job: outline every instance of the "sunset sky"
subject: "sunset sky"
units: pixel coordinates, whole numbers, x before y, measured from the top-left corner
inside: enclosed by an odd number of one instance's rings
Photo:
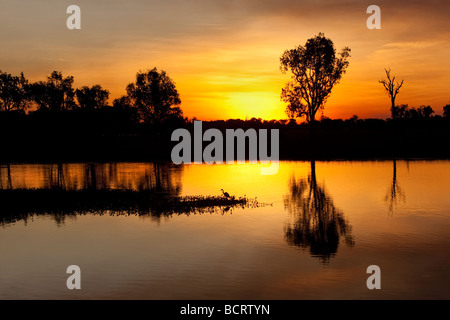
[[[384,78],[384,67],[390,67],[394,75],[406,81],[397,98],[397,104],[408,104],[413,107],[430,104],[437,114],[442,114],[442,107],[450,102],[450,0],[417,1],[413,0],[379,1],[351,0],[344,1],[326,0],[177,0],[173,1],[67,0],[1,0],[0,5],[0,71],[17,74],[22,71],[30,81],[44,80],[54,69],[75,77],[75,87],[100,84],[111,92],[110,102],[124,94],[126,85],[135,80],[136,71],[156,67],[166,71],[176,83],[185,116],[202,120],[259,117],[266,119],[286,119],[285,105],[280,99],[281,89],[290,76],[280,72],[279,58],[285,50],[305,44],[306,40],[322,32],[333,41],[338,52],[345,46],[351,47],[350,65],[340,84],[335,87],[324,111],[329,118],[348,118],[355,114],[362,118],[378,117],[385,118],[389,116],[389,100],[378,80]],[[366,28],[367,8],[371,3],[381,7],[381,30],[370,30]],[[66,8],[73,3],[81,7],[81,30],[68,30]]]

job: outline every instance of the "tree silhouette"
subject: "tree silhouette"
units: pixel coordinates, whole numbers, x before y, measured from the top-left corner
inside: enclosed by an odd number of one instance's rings
[[[385,69],[387,79],[385,79],[379,80],[379,83],[383,84],[383,85],[389,96],[391,101],[391,115],[392,119],[397,119],[398,117],[397,106],[396,108],[395,100],[398,94],[398,93],[404,82],[404,80],[401,80],[401,82],[395,82],[395,76],[391,78],[391,69],[389,68],[390,69]]]
[[[337,58],[333,42],[329,39],[325,37],[323,33],[320,33],[313,38],[308,39],[305,46],[299,46],[293,49],[285,51],[280,59],[281,63],[281,72],[286,73],[289,69],[292,73],[292,80],[287,83],[284,89],[282,89],[281,99],[288,104],[286,112],[290,118],[302,117],[305,116],[308,123],[314,122],[317,111],[323,107],[332,90],[333,86],[338,83],[349,64],[346,58],[350,57],[350,49],[346,46],[339,54]]]
[[[86,86],[80,87],[82,88],[76,90],[75,93],[78,101],[79,107],[87,109],[92,109],[101,108],[107,105],[107,101],[109,97],[109,91],[102,89],[101,85],[98,84],[91,87]]]
[[[131,101],[129,97],[125,95],[126,96],[121,96],[120,98],[114,99],[113,103],[113,107],[122,110],[124,110],[132,108]]]
[[[446,118],[450,118],[450,105],[447,105],[443,107],[443,116]]]
[[[74,79],[73,76],[63,77],[62,73],[54,70],[49,77],[48,75],[46,82],[40,81],[30,85],[30,93],[32,98],[38,105],[41,110],[59,111],[75,109],[76,105],[74,100],[75,92],[72,87]]]
[[[416,120],[431,119],[434,112],[434,110],[430,107],[432,106],[425,106],[423,105],[417,108],[410,108],[408,104],[404,104],[396,106],[395,105],[394,113],[395,119],[407,119]]]
[[[131,103],[139,112],[142,121],[149,124],[154,124],[161,123],[173,118],[182,118],[182,110],[177,106],[181,104],[178,92],[172,79],[167,75],[165,71],[157,72],[159,71],[155,68],[144,72],[139,71],[136,76],[136,83],[130,83],[127,87],[127,93]]]
[[[121,129],[128,128],[136,127],[140,120],[140,118],[138,110],[132,106],[131,102],[129,97],[125,95],[117,99],[114,99],[112,109],[114,113],[118,118],[122,124]]]
[[[14,76],[10,74],[0,71],[0,111],[8,112],[9,111],[15,111],[24,112],[30,105],[30,100],[28,96],[28,81],[21,72],[20,76]]]
[[[315,162],[312,160],[310,176],[306,179],[295,180],[293,177],[290,182],[290,195],[285,197],[285,207],[295,216],[296,222],[285,227],[285,237],[288,243],[292,245],[304,248],[309,248],[310,252],[313,256],[318,257],[324,262],[328,262],[337,252],[338,247],[341,235],[345,238],[345,242],[350,246],[354,246],[354,240],[351,231],[351,227],[344,218],[343,213],[333,205],[333,201],[326,191],[325,188],[317,183],[315,168]]]
[[[424,118],[429,119],[434,112],[434,110],[430,107],[432,106],[427,106],[421,105],[417,110],[420,118]]]
[[[396,119],[406,119],[412,117],[414,111],[410,111],[413,109],[410,109],[408,104],[401,104],[403,105],[395,106],[395,107],[394,111]]]

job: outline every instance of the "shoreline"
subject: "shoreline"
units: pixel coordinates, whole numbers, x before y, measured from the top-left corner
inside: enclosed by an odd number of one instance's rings
[[[14,165],[53,164],[72,164],[109,163],[132,163],[136,164],[141,163],[159,163],[170,164],[174,166],[191,165],[227,165],[227,163],[209,164],[204,162],[201,164],[190,163],[177,165],[170,160],[159,159],[121,160],[100,160],[93,159],[89,160],[63,160],[59,161],[49,160],[29,160],[7,161],[0,160],[0,165]],[[309,162],[313,161],[318,162],[385,162],[391,161],[422,162],[450,161],[450,157],[386,157],[360,158],[355,157],[351,158],[290,158],[280,159],[279,162]],[[244,164],[249,164],[247,160]],[[230,165],[237,164],[236,162]]]

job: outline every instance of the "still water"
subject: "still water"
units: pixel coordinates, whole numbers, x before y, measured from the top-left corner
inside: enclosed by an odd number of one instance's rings
[[[151,211],[129,214],[110,208],[101,211],[89,208],[81,212],[65,210],[34,208],[27,198],[19,199],[17,206],[27,204],[20,214],[0,202],[0,299],[450,299],[450,161],[373,161],[369,162],[282,162],[276,175],[260,176],[260,165],[243,164],[229,165],[195,165],[175,166],[163,163],[58,164],[0,164],[0,189],[92,190],[103,189],[156,190],[172,197],[207,195],[219,196],[222,188],[233,196],[255,198],[264,205],[254,208],[236,208],[199,213],[157,214]],[[370,264],[381,267],[381,290],[368,290],[366,269]],[[81,290],[67,290],[68,265],[78,265],[81,269]]]

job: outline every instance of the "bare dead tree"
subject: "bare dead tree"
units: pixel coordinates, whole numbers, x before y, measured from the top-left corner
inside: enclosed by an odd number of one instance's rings
[[[397,119],[397,115],[395,101],[397,95],[405,80],[401,80],[401,82],[395,82],[395,76],[391,77],[390,73],[392,69],[388,68],[390,69],[385,69],[387,79],[385,79],[379,80],[379,83],[383,84],[383,85],[389,96],[391,100],[391,115],[393,119]]]

